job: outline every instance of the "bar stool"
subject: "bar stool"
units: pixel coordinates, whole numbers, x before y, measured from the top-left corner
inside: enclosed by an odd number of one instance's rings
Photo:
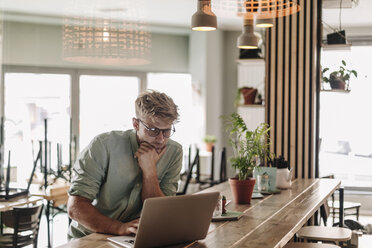
[[[297,238],[302,239],[306,241],[315,241],[334,242],[339,244],[345,242],[349,245],[351,240],[352,232],[351,230],[346,228],[340,227],[335,227],[313,226],[305,226],[300,229],[297,233]]]
[[[340,248],[340,246],[329,244],[310,243],[299,243],[291,242],[284,246],[283,248]]]

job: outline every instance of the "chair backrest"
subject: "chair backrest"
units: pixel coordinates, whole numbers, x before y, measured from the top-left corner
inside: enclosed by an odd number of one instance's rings
[[[2,223],[9,227],[14,229],[12,239],[0,241],[0,247],[22,247],[27,245],[34,244],[34,248],[37,241],[38,233],[41,215],[42,214],[43,204],[41,203],[34,205],[30,206],[18,207],[13,208],[13,210],[2,213]],[[19,235],[20,233],[26,231],[28,231],[26,235]]]
[[[226,147],[223,147],[221,152],[220,155],[220,183],[227,181],[227,175],[226,168],[227,164],[226,151]]]
[[[187,176],[183,190],[177,193],[177,195],[185,195],[187,191],[188,187],[189,184],[192,177],[193,170],[194,166],[198,166],[197,167],[200,165],[199,148],[196,148],[196,153],[193,161],[190,165],[187,172]],[[189,156],[190,158],[190,155]]]

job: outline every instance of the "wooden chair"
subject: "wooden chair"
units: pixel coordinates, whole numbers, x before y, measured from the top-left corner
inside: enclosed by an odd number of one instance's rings
[[[195,166],[199,167],[200,161],[199,153],[199,149],[197,147],[196,149],[196,154],[194,159],[192,163],[189,163],[189,167],[187,173],[185,184],[183,190],[179,192],[177,192],[177,195],[185,195],[187,191],[188,187],[192,177],[193,171],[194,166]],[[189,149],[189,161],[191,161],[190,154],[190,150],[192,149]],[[196,176],[198,177],[198,175]],[[198,180],[198,178],[196,179]]]
[[[358,222],[359,218],[359,214],[361,205],[361,203],[345,201],[344,204],[344,216],[355,216],[355,217]],[[328,201],[328,205],[330,208],[330,213],[332,213],[332,224],[335,224],[336,218],[340,217],[339,216],[339,210],[340,202],[335,200],[334,199],[334,195],[332,195],[332,201]]]
[[[361,204],[362,203],[344,201],[344,216],[355,216],[357,221],[359,220],[359,215]],[[336,218],[339,218],[340,202],[335,200],[335,196],[336,195],[332,194],[331,199],[331,201],[328,201],[328,206],[330,210],[330,213],[332,213],[332,224],[336,224],[335,223]],[[333,179],[335,178],[333,174],[329,175],[321,178],[329,178]]]
[[[13,229],[13,233],[8,233],[0,235],[0,247],[11,247],[15,248],[22,247],[33,244],[33,247],[36,248],[37,244],[38,233],[41,215],[42,214],[43,204],[40,203],[36,205],[21,207],[17,207],[13,208],[13,210],[1,213],[2,224]]]
[[[286,248],[340,248],[340,246],[332,245],[333,244],[328,244],[310,243],[297,243],[291,242],[293,243],[289,243],[283,247]]]

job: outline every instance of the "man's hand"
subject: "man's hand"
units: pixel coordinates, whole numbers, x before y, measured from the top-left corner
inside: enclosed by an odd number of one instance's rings
[[[118,235],[123,236],[123,235],[127,235],[136,234],[137,232],[138,225],[139,221],[139,219],[135,219],[135,220],[125,223],[122,224],[118,231]]]
[[[128,235],[137,233],[138,224],[139,220],[138,219],[125,223],[111,218],[106,216],[101,213],[91,204],[91,200],[80,196],[69,196],[67,206],[69,217],[75,220],[86,227],[92,231],[100,233],[105,233],[117,235]]]
[[[161,157],[165,152],[166,150],[166,146],[165,146],[158,151],[152,146],[148,143],[146,142],[142,142],[139,147],[135,154],[136,159],[137,158],[139,165],[141,168],[143,173],[147,175],[153,176],[156,175],[156,164]]]

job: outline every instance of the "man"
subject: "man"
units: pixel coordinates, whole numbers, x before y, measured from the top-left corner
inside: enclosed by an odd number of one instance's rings
[[[172,99],[165,94],[154,91],[146,91],[137,98],[135,103],[136,117],[132,121],[134,130],[120,131],[114,131],[98,135],[81,153],[74,166],[74,175],[69,192],[68,213],[72,221],[68,234],[69,238],[79,238],[94,232],[122,235],[136,234],[139,216],[144,200],[151,197],[175,195],[177,190],[179,175],[182,164],[182,146],[168,138],[175,132],[174,124],[179,118],[177,108]]]

